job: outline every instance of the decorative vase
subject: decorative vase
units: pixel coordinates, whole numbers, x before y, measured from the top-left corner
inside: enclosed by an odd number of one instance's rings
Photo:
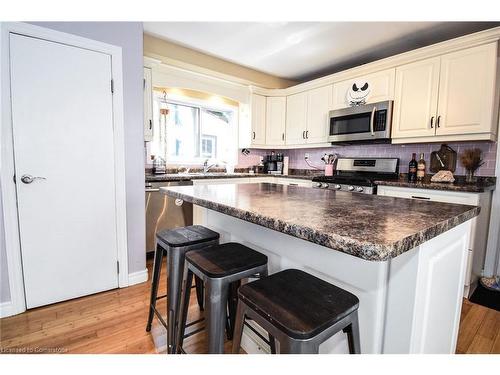
[[[476,182],[476,177],[474,175],[475,170],[466,170],[465,182],[471,184]]]

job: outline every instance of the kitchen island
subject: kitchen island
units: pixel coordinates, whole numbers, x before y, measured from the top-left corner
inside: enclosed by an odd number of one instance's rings
[[[237,241],[268,255],[270,274],[289,267],[301,269],[356,294],[360,300],[359,314],[362,353],[454,353],[458,331],[470,222],[479,212],[479,207],[387,197],[264,183],[186,186],[162,188],[164,193],[195,204],[194,221],[221,233],[221,242]],[[319,347],[321,353],[347,353],[347,341],[344,333],[339,333]],[[244,335],[243,346],[248,353],[266,349],[250,329]]]

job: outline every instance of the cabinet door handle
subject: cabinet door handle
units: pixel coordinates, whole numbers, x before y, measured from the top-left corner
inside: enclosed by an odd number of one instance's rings
[[[437,118],[437,122],[436,125],[438,129],[440,126],[440,122],[441,116],[438,116]]]
[[[308,139],[308,131],[306,131],[306,139]]]
[[[377,110],[377,109],[375,106],[372,110],[370,120],[370,132],[373,137],[375,135],[374,130],[374,124],[375,114]]]
[[[305,131],[303,131],[303,135],[302,133],[303,136],[303,139],[305,139]]]
[[[285,135],[286,134],[282,133],[282,138],[283,142],[285,139]]]
[[[410,196],[414,199],[429,200],[430,200],[430,197],[413,196]]]
[[[152,121],[150,118],[149,123],[149,130],[153,129],[152,128]]]
[[[433,128],[434,126],[434,116],[432,116],[430,122],[430,128]]]
[[[255,140],[256,134],[254,130],[253,134],[253,138],[251,138]]]

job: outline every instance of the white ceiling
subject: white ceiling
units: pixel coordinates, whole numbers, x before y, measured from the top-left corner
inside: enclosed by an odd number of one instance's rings
[[[144,22],[145,32],[190,48],[245,66],[280,77],[299,81],[334,72],[458,36],[496,26],[500,23],[456,22],[284,22],[269,23],[248,22]]]

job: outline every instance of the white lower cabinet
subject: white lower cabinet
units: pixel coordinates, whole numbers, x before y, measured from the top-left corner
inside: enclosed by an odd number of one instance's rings
[[[387,186],[377,186],[377,195],[405,198],[427,201],[433,201],[458,204],[480,206],[481,210],[480,214],[472,220],[471,230],[469,244],[469,255],[465,280],[464,291],[464,295],[467,299],[476,288],[479,277],[481,277],[484,265],[486,251],[491,201],[491,192],[473,193],[435,190],[397,187]]]

